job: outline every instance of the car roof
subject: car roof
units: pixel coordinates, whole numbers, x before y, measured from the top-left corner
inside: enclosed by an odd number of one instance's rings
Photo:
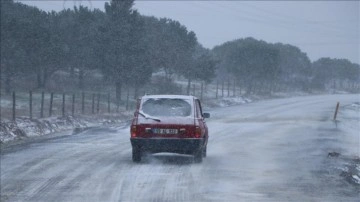
[[[194,96],[188,95],[169,95],[163,94],[165,95],[146,95],[142,97],[142,99],[146,98],[145,99],[151,98],[156,99],[163,98],[178,99],[198,99]]]

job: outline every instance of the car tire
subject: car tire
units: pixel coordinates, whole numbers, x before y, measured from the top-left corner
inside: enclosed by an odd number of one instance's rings
[[[141,160],[141,150],[138,148],[133,148],[132,151],[132,158],[133,162],[140,162]]]
[[[202,151],[204,150],[199,150],[201,151],[197,151],[194,155],[194,162],[197,163],[201,163],[202,161],[203,156],[203,152]]]
[[[207,146],[205,146],[202,151],[202,157],[204,157],[204,159],[207,155]]]

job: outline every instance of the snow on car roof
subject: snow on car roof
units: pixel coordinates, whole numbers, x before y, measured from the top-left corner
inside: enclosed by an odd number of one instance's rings
[[[163,98],[178,99],[198,99],[194,96],[188,95],[146,95],[141,98],[151,98],[156,99]]]

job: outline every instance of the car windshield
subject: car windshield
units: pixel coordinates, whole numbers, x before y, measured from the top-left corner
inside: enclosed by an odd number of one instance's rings
[[[150,98],[143,102],[141,110],[144,113],[151,116],[178,116],[183,117],[190,116],[191,114],[191,106],[189,102],[189,100],[180,99],[164,98]]]

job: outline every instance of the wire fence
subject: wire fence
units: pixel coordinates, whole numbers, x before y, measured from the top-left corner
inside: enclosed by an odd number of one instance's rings
[[[116,94],[100,92],[76,92],[58,93],[50,92],[28,91],[14,91],[10,94],[5,94],[0,91],[0,120],[16,120],[17,117],[44,118],[53,116],[84,115],[90,115],[116,113],[125,111],[134,110],[136,103],[137,95],[129,89],[126,89],[121,98],[117,99],[115,95]],[[210,84],[200,83],[193,83],[188,89],[182,85],[179,94],[187,95],[187,94],[196,96],[205,102],[211,99],[217,99],[223,97],[233,97],[241,95],[241,88],[237,86],[235,81],[223,81]],[[160,94],[153,89],[142,89],[140,93],[147,94]]]
[[[80,115],[90,115],[112,113],[129,110],[134,107],[134,100],[127,97],[127,101],[120,100],[116,100],[114,95],[107,93],[91,93],[87,92],[73,93],[63,93],[41,92],[14,92],[9,95],[2,94],[0,101],[1,105],[0,118],[1,120],[6,119],[14,120],[18,117],[43,118],[54,116]]]

